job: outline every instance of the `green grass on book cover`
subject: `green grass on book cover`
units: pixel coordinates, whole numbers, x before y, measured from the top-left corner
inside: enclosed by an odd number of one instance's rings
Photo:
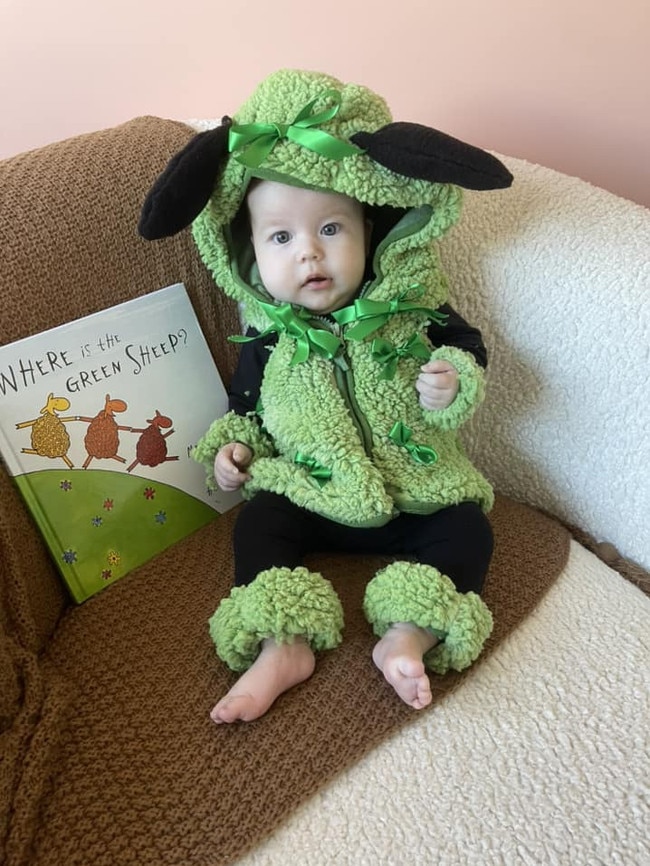
[[[50,470],[32,472],[16,477],[15,481],[32,509],[34,515],[50,545],[52,554],[76,601],[82,601],[149,560],[163,550],[218,517],[219,513],[203,502],[172,486],[120,472],[88,469]]]

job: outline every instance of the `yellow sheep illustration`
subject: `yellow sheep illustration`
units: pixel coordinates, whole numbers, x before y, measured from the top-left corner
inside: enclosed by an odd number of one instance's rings
[[[53,459],[61,458],[69,468],[73,468],[73,464],[67,455],[70,445],[70,438],[64,422],[78,420],[77,416],[61,417],[57,414],[70,408],[70,401],[64,397],[56,397],[51,392],[47,398],[46,404],[41,410],[38,418],[16,424],[16,430],[31,427],[31,449],[23,448],[22,453],[36,455]]]

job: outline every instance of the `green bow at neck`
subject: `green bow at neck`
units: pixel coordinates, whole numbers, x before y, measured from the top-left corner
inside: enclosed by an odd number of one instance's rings
[[[411,441],[412,435],[412,430],[401,421],[396,421],[389,434],[389,438],[397,445],[406,449],[414,461],[423,465],[431,465],[438,461],[438,454],[434,449],[428,446],[415,444]]]
[[[352,305],[341,309],[332,313],[333,318],[342,326],[351,324],[352,326],[345,334],[346,339],[361,341],[384,325],[392,315],[405,312],[423,312],[433,321],[443,326],[448,315],[420,305],[417,301],[418,296],[424,292],[423,287],[419,284],[415,284],[396,298],[389,301],[375,301],[368,299],[356,299]],[[406,300],[415,289],[414,301]]]
[[[234,336],[228,337],[231,342],[247,342],[264,337],[271,333],[285,333],[296,340],[296,348],[289,365],[294,366],[307,360],[312,352],[317,355],[332,361],[343,346],[340,339],[325,329],[315,328],[310,325],[310,313],[301,309],[296,309],[289,303],[275,305],[270,303],[260,302],[260,306],[272,322],[272,325],[256,337]]]
[[[374,338],[371,344],[371,354],[374,359],[384,366],[379,378],[385,380],[392,380],[396,373],[399,359],[408,356],[425,361],[429,360],[431,351],[419,333],[414,333],[406,342],[398,346],[382,338]]]
[[[290,140],[329,159],[340,160],[348,156],[362,153],[363,149],[335,137],[321,130],[313,128],[334,118],[340,109],[341,95],[336,89],[328,89],[320,96],[312,100],[302,109],[291,123],[268,123],[234,124],[229,128],[229,152],[243,151],[234,156],[238,161],[249,168],[257,168],[263,163],[278,142],[283,139]],[[330,108],[315,114],[311,113],[314,106],[319,99],[331,99],[335,104]]]

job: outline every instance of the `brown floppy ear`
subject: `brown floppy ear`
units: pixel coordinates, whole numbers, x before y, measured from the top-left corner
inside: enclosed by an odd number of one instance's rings
[[[368,156],[380,164],[401,175],[437,183],[451,183],[467,189],[482,190],[505,188],[511,185],[513,177],[506,167],[493,155],[439,131],[419,124],[404,122],[396,122],[387,125],[373,133],[361,132],[351,135],[351,141],[364,149]]]
[[[147,195],[142,209],[138,227],[139,235],[148,240],[155,240],[175,234],[188,226],[204,208],[210,198],[222,160],[228,153],[228,131],[232,122],[229,117],[224,117],[220,126],[197,135],[177,154],[172,158]]]

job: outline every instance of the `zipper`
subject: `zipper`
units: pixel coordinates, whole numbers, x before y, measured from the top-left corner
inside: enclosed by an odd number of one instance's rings
[[[334,375],[337,388],[349,412],[357,431],[363,447],[368,456],[372,454],[373,440],[372,432],[364,414],[359,406],[355,396],[354,375],[351,369],[348,355],[345,348],[344,333],[345,328],[324,316],[316,316],[313,321],[342,339],[340,352],[333,360]]]
[[[334,372],[338,389],[351,415],[353,421],[356,427],[364,449],[367,455],[370,456],[372,452],[373,439],[371,429],[367,421],[356,400],[354,392],[354,376],[348,364],[346,362],[346,370],[335,363]]]

